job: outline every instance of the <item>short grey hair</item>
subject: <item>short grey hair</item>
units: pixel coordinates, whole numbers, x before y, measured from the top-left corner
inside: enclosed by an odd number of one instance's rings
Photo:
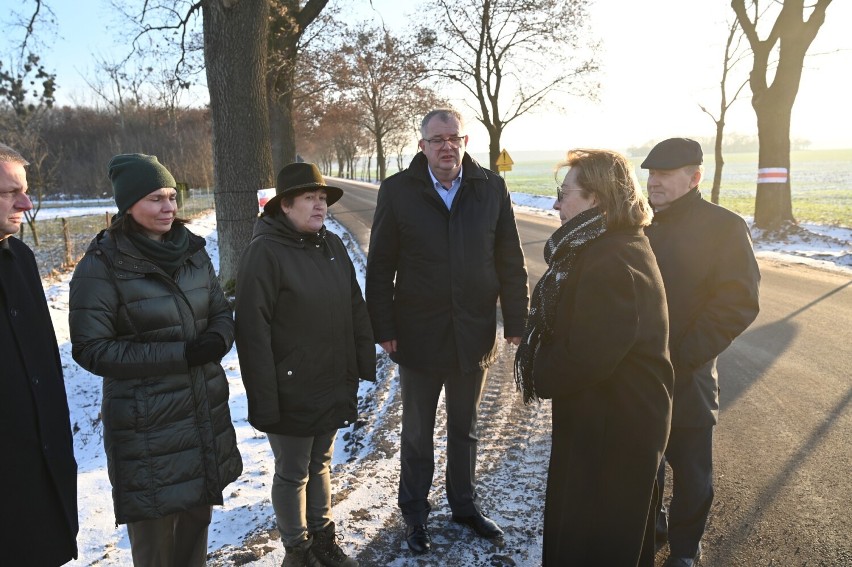
[[[0,162],[15,163],[19,164],[23,166],[28,166],[29,162],[25,160],[21,154],[6,144],[0,143]]]
[[[433,118],[438,117],[441,121],[446,123],[453,119],[457,120],[461,128],[464,128],[465,122],[463,117],[457,110],[450,108],[437,108],[427,113],[422,120],[420,128],[421,138],[426,139],[426,127]]]

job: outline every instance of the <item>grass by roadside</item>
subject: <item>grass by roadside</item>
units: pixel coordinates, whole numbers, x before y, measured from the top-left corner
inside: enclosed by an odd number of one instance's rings
[[[842,150],[812,150],[791,152],[791,171],[793,211],[798,221],[845,227],[852,227],[852,170],[849,166],[852,161],[852,149]],[[753,216],[756,190],[757,153],[726,154],[720,193],[720,204],[744,216]],[[560,159],[551,152],[546,159],[518,161],[505,177],[511,191],[539,195],[555,195],[554,166]],[[703,195],[709,199],[714,172],[713,156],[705,155],[705,175],[701,185]],[[632,157],[640,182],[645,185],[647,178],[647,172],[638,167],[643,157]]]

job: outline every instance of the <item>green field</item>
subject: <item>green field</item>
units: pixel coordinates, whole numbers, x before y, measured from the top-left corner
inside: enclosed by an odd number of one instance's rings
[[[796,151],[791,154],[791,171],[793,211],[797,219],[801,221],[848,227],[852,226],[852,149],[840,150],[816,150]],[[753,215],[758,157],[757,153],[732,153],[724,156],[725,161],[719,203],[743,215]],[[504,175],[511,191],[552,196],[555,192],[554,167],[565,154],[558,152],[520,152],[512,156],[515,162],[512,170]],[[705,177],[701,184],[703,195],[709,199],[714,172],[713,156],[708,154],[705,158]],[[638,167],[644,156],[631,158],[636,167],[640,182],[644,185],[647,177],[646,172]],[[487,157],[476,155],[478,159]]]

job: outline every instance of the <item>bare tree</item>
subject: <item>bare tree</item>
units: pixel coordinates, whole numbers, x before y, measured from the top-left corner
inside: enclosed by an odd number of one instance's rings
[[[386,145],[389,137],[402,133],[410,135],[408,127],[412,116],[421,116],[438,103],[439,99],[433,92],[421,85],[427,75],[427,66],[423,60],[424,48],[416,42],[395,36],[387,30],[367,24],[361,24],[346,35],[339,50],[341,61],[335,66],[338,88],[347,93],[357,108],[361,126],[373,136],[376,152],[377,180],[383,180],[386,176],[388,158]]]
[[[598,89],[591,79],[599,68],[594,58],[597,46],[589,40],[586,19],[590,0],[429,0],[428,20],[422,31],[421,42],[432,49],[435,60],[435,71],[438,76],[462,88],[472,99],[477,120],[488,130],[490,167],[496,170],[496,162],[501,150],[501,135],[510,123],[547,101],[554,92],[593,97]]]
[[[29,54],[18,70],[5,69],[0,62],[0,129],[4,134],[5,142],[14,147],[25,156],[30,163],[27,174],[30,194],[34,202],[34,209],[25,212],[25,219],[33,235],[34,245],[39,246],[39,241],[36,220],[45,191],[55,184],[56,156],[51,156],[47,145],[41,135],[45,113],[54,105],[56,88],[55,75],[45,69],[37,55]]]
[[[226,287],[234,281],[240,254],[249,241],[257,212],[256,189],[272,186],[272,156],[270,144],[269,92],[272,87],[285,101],[274,107],[283,113],[274,117],[274,122],[285,130],[281,138],[289,141],[281,151],[284,159],[295,159],[295,146],[292,131],[292,105],[286,101],[293,94],[292,81],[298,46],[306,28],[324,8],[329,0],[309,0],[300,8],[300,0],[163,0],[157,3],[144,2],[141,13],[126,15],[141,25],[132,45],[137,48],[140,38],[149,34],[159,34],[176,48],[175,77],[186,82],[184,72],[196,72],[199,66],[192,56],[198,52],[199,43],[193,26],[197,13],[202,13],[204,66],[206,73],[213,126],[214,171],[217,223],[220,235],[220,276]],[[270,44],[278,58],[281,67],[270,73]],[[270,31],[271,22],[279,26]]]
[[[319,18],[329,0],[309,0],[300,8],[300,0],[279,0],[271,2],[268,41],[269,42],[267,83],[273,164],[276,170],[296,160],[296,140],[294,122],[294,111],[297,95],[297,69],[300,51],[321,33],[322,29],[330,25],[332,21],[331,17]],[[311,34],[306,34],[308,26],[311,26]]]
[[[256,190],[272,186],[272,166],[270,150],[266,84],[267,38],[270,5],[265,1],[247,0],[204,0],[202,4],[205,60],[212,118],[216,216],[220,248],[220,276],[225,288],[231,288],[235,281],[240,256],[250,240],[258,209]]]
[[[714,121],[716,128],[714,147],[715,166],[713,183],[711,193],[711,201],[718,205],[724,159],[722,153],[725,122],[727,111],[739,97],[742,91],[748,82],[747,78],[741,81],[729,99],[728,94],[728,85],[729,73],[738,63],[744,59],[749,52],[742,49],[741,42],[743,38],[738,22],[734,20],[730,22],[723,60],[722,71],[720,82],[720,94],[719,113],[717,117],[703,105],[699,105],[702,111],[706,113]]]
[[[52,38],[55,34],[57,26],[56,17],[48,2],[44,0],[23,0],[14,9],[10,9],[8,14],[11,27],[22,34],[16,44],[17,59],[26,60],[28,54],[34,51],[44,52],[46,45],[45,38]]]
[[[752,50],[753,62],[749,82],[752,93],[752,105],[756,113],[759,139],[759,174],[755,204],[755,226],[766,229],[777,229],[784,221],[795,222],[792,211],[790,173],[790,131],[792,108],[798,92],[807,51],[825,20],[826,9],[832,0],[817,0],[807,8],[811,11],[806,18],[805,0],[776,0],[775,4],[780,4],[780,10],[766,38],[761,40],[758,33],[759,0],[752,0],[753,16],[749,15],[745,0],[732,0],[731,6]],[[770,62],[777,52],[777,64],[773,67]]]

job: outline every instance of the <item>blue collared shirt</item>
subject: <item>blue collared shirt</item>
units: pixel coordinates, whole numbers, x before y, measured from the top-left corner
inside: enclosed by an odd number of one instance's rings
[[[432,172],[430,167],[428,167],[429,174],[433,182],[433,186],[436,191],[449,210],[450,209],[460,186],[462,178],[462,168],[460,168],[459,174],[452,182],[449,189],[445,188],[437,179]]]

